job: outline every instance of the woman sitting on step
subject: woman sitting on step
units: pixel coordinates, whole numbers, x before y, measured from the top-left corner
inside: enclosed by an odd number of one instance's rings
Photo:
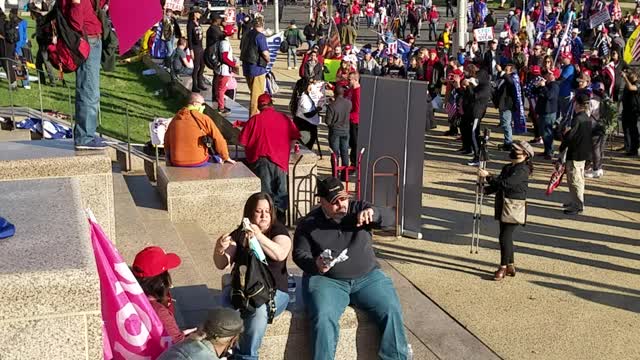
[[[179,256],[173,253],[167,253],[161,248],[157,246],[150,246],[140,251],[136,256],[133,264],[131,268],[132,272],[162,323],[167,334],[171,336],[173,344],[180,342],[185,339],[185,335],[180,329],[175,318],[175,310],[171,296],[170,290],[172,283],[171,277],[168,271],[177,267],[181,264],[181,260]]]
[[[270,318],[280,315],[286,308],[289,302],[288,287],[288,274],[286,264],[292,245],[292,241],[286,227],[277,221],[273,201],[268,194],[262,192],[251,195],[244,206],[243,217],[249,220],[250,231],[235,231],[231,234],[225,234],[217,240],[214,251],[214,262],[217,268],[221,270],[231,268],[235,263],[247,258],[247,252],[260,247],[267,265],[265,267],[275,281],[275,295],[272,304],[275,308],[266,303],[251,309],[241,309],[245,330],[240,337],[237,348],[234,352],[235,359],[246,360],[257,360],[260,346]],[[249,241],[238,237],[238,233],[247,238],[255,236],[257,243],[253,240],[253,245],[245,247],[240,245],[240,241]],[[223,291],[225,304],[230,302],[231,287],[226,287]],[[233,306],[238,308],[232,298]]]

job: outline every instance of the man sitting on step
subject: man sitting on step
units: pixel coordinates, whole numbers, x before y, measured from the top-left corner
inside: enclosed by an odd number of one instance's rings
[[[311,340],[313,360],[334,359],[339,333],[339,321],[346,307],[351,304],[367,312],[376,323],[381,335],[378,358],[385,360],[407,360],[407,343],[399,299],[391,279],[379,268],[372,245],[371,228],[388,227],[394,223],[394,217],[389,209],[377,207],[362,201],[351,201],[348,196],[341,181],[332,177],[319,181],[317,185],[321,206],[313,210],[298,224],[294,237],[293,261],[305,272],[302,281],[303,295],[310,321],[312,336]]]
[[[164,142],[167,165],[182,167],[200,167],[208,165],[211,161],[235,163],[229,156],[228,146],[226,141],[211,118],[204,114],[205,102],[203,96],[197,93],[192,93],[188,105],[178,111],[170,123],[165,134]],[[209,154],[214,150],[216,154]]]

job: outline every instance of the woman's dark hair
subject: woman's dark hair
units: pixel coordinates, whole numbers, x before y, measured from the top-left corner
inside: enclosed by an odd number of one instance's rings
[[[155,298],[159,302],[167,306],[168,300],[169,292],[172,282],[170,274],[166,271],[161,274],[156,276],[150,277],[136,277],[136,279],[140,285],[145,295]]]
[[[270,195],[264,192],[258,192],[260,193],[255,193],[249,197],[245,204],[243,212],[243,217],[251,219],[257,207],[259,201],[266,200],[269,204],[269,211],[271,216],[271,220],[270,227],[274,224],[276,220],[276,216],[273,201]]]
[[[292,96],[290,101],[289,108],[292,117],[295,117],[298,108],[299,98],[307,89],[309,84],[309,79],[305,78],[301,78],[296,82]]]

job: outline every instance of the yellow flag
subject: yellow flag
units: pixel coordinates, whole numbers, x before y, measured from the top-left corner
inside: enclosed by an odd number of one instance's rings
[[[324,64],[329,72],[325,73],[324,74],[324,80],[328,82],[335,82],[336,80],[336,75],[339,68],[340,68],[341,60],[333,59],[326,59],[324,60]]]
[[[638,42],[638,38],[640,35],[640,27],[637,27],[635,31],[631,35],[627,41],[624,52],[623,60],[629,65],[634,59],[640,58],[640,51]]]

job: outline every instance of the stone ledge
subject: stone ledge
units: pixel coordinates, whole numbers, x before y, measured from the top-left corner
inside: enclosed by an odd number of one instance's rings
[[[249,196],[260,191],[260,180],[243,164],[239,162],[235,164],[212,164],[208,166],[199,168],[191,168],[169,167],[162,165],[158,167],[158,189],[166,202],[171,221],[178,223],[183,222],[197,222],[205,232],[218,236],[222,233],[230,231],[237,227],[238,221],[242,216],[244,205]]]
[[[16,233],[13,237],[0,241],[0,283],[4,285],[0,295],[0,302],[4,304],[0,313],[0,320],[100,310],[100,293],[98,277],[90,241],[88,223],[84,214],[80,194],[80,185],[76,179],[65,179],[31,180],[0,182],[0,204],[2,204],[2,215],[16,226]]]
[[[79,180],[82,203],[82,209],[90,207],[112,242],[116,242],[112,171],[111,161],[107,151],[82,151],[77,153],[74,149],[73,140],[41,140],[37,141],[3,142],[0,154],[0,181],[28,179],[65,178],[75,178]]]

